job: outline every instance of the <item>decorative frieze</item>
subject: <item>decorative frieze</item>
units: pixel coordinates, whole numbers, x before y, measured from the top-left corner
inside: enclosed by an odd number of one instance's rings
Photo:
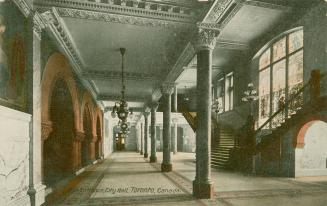
[[[17,6],[26,18],[29,16],[30,16],[31,12],[32,9],[30,7],[26,1],[27,0],[12,0]]]
[[[39,0],[34,3],[39,9],[44,10],[51,8],[51,7],[73,9],[80,11],[83,15],[79,14],[79,16],[85,16],[87,11],[92,12],[110,14],[116,14],[126,16],[142,17],[146,18],[166,20],[177,22],[186,22],[184,23],[194,22],[196,18],[194,11],[199,8],[202,8],[198,5],[193,5],[187,6],[186,4],[170,3],[165,3],[149,1],[145,2],[136,0],[126,0],[118,2],[114,2],[110,0],[106,2],[97,2],[85,0],[84,1],[70,0]]]
[[[233,0],[220,0],[215,2],[212,8],[209,12],[209,13],[205,19],[205,21],[210,22],[218,22],[218,20],[227,9],[233,2]]]
[[[116,14],[102,12],[82,10],[77,9],[65,8],[57,8],[58,13],[61,17],[80,18],[80,19],[95,20],[109,22],[114,23],[127,24],[139,26],[152,27],[162,27],[173,28],[177,29],[178,28],[189,27],[192,25],[192,21],[182,22],[184,21],[172,21],[168,19],[163,19],[147,18],[143,16],[139,17],[140,16],[132,16]]]

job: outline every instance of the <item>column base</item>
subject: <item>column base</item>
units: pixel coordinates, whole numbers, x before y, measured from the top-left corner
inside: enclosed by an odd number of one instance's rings
[[[157,162],[157,157],[155,156],[150,156],[150,163],[154,163]]]
[[[30,201],[31,205],[37,205],[35,206],[42,205],[45,201],[45,190],[46,186],[40,183],[33,188],[30,187],[27,192],[30,198]]]
[[[140,155],[143,155],[143,152],[141,150]]]
[[[164,172],[171,172],[172,170],[172,164],[166,164],[162,163],[161,166],[161,171]]]
[[[148,154],[145,153],[144,156],[144,158],[148,158]]]
[[[194,196],[199,199],[210,199],[214,197],[214,187],[213,183],[199,183],[195,181],[193,181],[193,196]]]

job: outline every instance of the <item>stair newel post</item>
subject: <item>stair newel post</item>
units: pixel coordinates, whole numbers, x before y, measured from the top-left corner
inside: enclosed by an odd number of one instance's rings
[[[317,103],[318,100],[320,96],[320,81],[321,77],[320,70],[316,69],[311,71],[310,88],[310,99],[312,103]]]

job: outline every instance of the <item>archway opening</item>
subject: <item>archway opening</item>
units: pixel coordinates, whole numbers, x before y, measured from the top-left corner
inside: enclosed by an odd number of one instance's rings
[[[308,176],[327,176],[327,122],[319,121],[315,120],[317,121],[312,121],[305,124],[301,129],[298,135],[298,139],[304,139],[303,145],[304,144],[302,148],[296,148],[295,153],[295,177]]]
[[[44,181],[47,186],[51,186],[69,175],[73,172],[73,152],[72,154],[74,131],[74,113],[73,109],[71,96],[67,85],[65,81],[61,79],[58,79],[55,84],[53,91],[51,95],[50,110],[50,119],[52,123],[52,131],[48,139],[44,143],[43,157],[44,161]]]
[[[85,166],[91,163],[92,159],[91,154],[92,153],[91,148],[91,144],[93,137],[92,129],[92,125],[91,114],[88,105],[85,105],[83,117],[83,125],[85,138],[84,139],[82,142],[81,156],[82,158],[82,166]]]
[[[97,140],[95,146],[95,151],[96,159],[100,159],[101,157],[101,138],[102,140],[101,131],[100,119],[98,116],[97,121],[97,130],[96,128],[97,134]]]

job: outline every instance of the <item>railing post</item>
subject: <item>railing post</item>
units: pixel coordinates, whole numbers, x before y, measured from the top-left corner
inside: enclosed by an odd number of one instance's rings
[[[321,77],[320,70],[316,69],[311,71],[310,88],[310,98],[311,102],[317,102],[317,101],[320,96],[320,81]]]

